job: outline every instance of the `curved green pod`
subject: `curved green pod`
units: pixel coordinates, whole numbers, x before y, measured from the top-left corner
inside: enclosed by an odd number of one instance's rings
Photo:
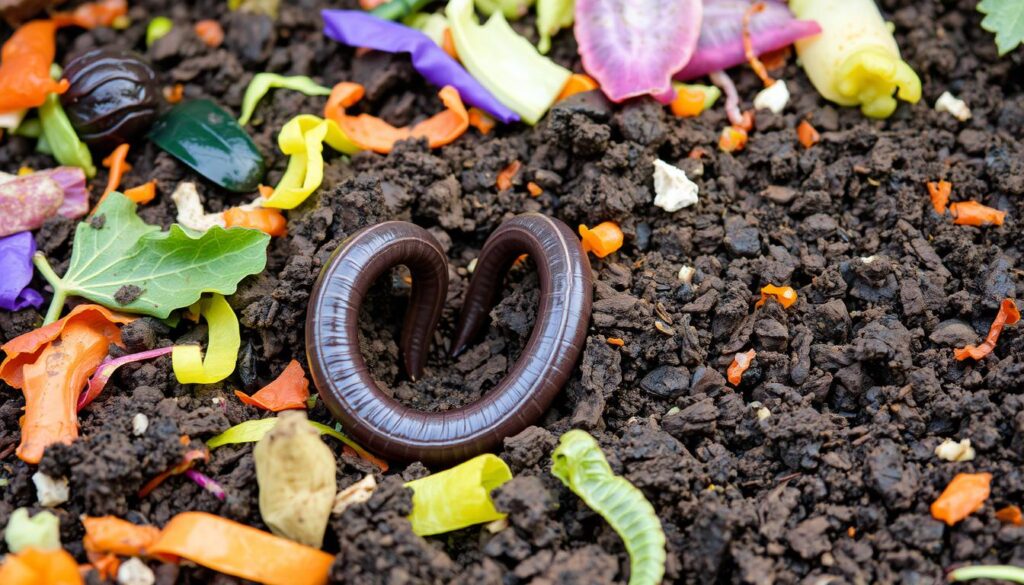
[[[211,181],[226,189],[237,192],[254,192],[265,174],[265,163],[262,155],[248,135],[230,114],[211,101],[206,99],[185,102],[176,106],[158,119],[149,133],[149,137],[155,144]]]
[[[551,473],[558,478],[593,510],[603,517],[621,537],[630,556],[631,566],[629,585],[657,585],[664,576],[666,558],[665,535],[653,507],[641,491],[624,478],[613,473],[596,440],[583,430],[571,430],[561,436],[560,443],[553,453]]]

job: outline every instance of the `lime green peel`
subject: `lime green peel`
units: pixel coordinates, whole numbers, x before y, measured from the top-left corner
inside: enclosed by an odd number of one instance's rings
[[[1005,581],[1024,584],[1024,568],[1007,565],[984,565],[980,566],[972,566],[959,568],[949,573],[949,581],[965,581],[977,579],[986,579],[998,581]]]
[[[289,89],[301,92],[310,96],[325,96],[330,95],[331,89],[320,85],[307,76],[295,76],[287,77],[277,74],[264,72],[255,75],[250,82],[243,97],[242,106],[242,113],[238,120],[240,125],[246,125],[250,120],[260,100],[273,88]]]
[[[159,16],[154,18],[148,23],[146,31],[146,46],[149,47],[158,40],[170,33],[174,26],[173,22],[169,17]]]
[[[408,518],[415,533],[421,536],[439,534],[500,519],[506,516],[496,510],[490,496],[491,491],[513,478],[508,465],[494,455],[486,453],[452,468],[405,484],[414,491],[412,512]]]

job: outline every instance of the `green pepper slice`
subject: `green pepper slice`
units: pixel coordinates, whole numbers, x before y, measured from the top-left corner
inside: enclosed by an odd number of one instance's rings
[[[157,120],[148,136],[156,145],[214,183],[231,191],[240,192],[251,192],[256,190],[265,173],[265,163],[262,155],[248,135],[229,113],[209,100],[194,100],[177,105]]]

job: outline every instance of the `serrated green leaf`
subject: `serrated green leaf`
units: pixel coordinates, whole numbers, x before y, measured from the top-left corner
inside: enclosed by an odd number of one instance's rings
[[[175,224],[166,232],[144,222],[135,213],[136,204],[121,194],[114,191],[98,206],[91,221],[79,223],[75,236],[72,256],[66,275],[53,285],[65,295],[81,296],[112,309],[167,318],[173,310],[194,304],[205,291],[228,295],[234,293],[239,281],[249,275],[261,272],[266,265],[266,251],[270,237],[261,231],[241,228],[224,229],[217,226],[198,236]],[[123,304],[114,299],[120,289],[135,285],[142,290],[131,302]]]
[[[1024,42],[1024,3],[1020,0],[982,0],[977,6],[978,10],[986,15],[981,24],[984,30],[995,33],[995,40],[1000,56],[1005,55]]]

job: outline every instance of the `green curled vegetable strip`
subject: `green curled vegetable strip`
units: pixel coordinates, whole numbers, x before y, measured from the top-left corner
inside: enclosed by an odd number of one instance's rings
[[[561,436],[560,443],[553,453],[551,473],[577,495],[593,510],[603,517],[621,537],[630,556],[631,564],[629,585],[656,585],[663,580],[666,558],[665,535],[653,507],[640,490],[624,478],[613,473],[596,440],[583,430],[571,430]]]
[[[307,76],[295,76],[287,77],[277,74],[264,72],[255,75],[250,82],[243,97],[242,106],[242,113],[238,120],[240,125],[246,125],[250,120],[258,103],[268,92],[272,88],[281,88],[299,91],[310,96],[325,96],[330,95],[331,89],[320,85]]]

